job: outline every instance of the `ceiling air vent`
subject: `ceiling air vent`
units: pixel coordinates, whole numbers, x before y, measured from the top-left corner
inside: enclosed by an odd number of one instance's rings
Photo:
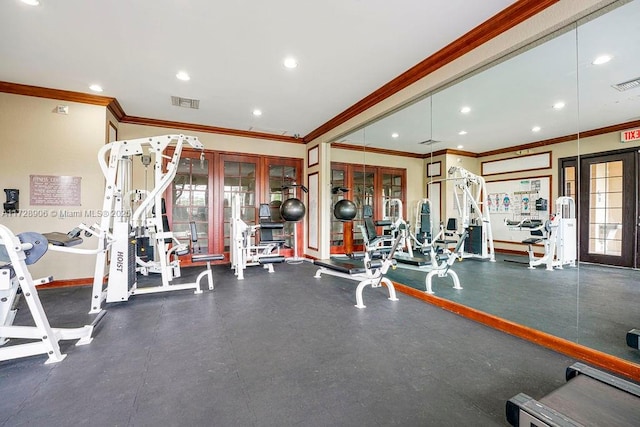
[[[614,88],[619,91],[624,91],[640,86],[640,77],[629,81],[613,85],[611,86]]]
[[[184,98],[182,97],[173,96],[171,97],[172,105],[184,108],[199,109],[199,100],[195,99]]]
[[[427,139],[429,140],[422,141],[417,144],[421,145],[425,145],[430,146],[440,143],[441,141],[434,140],[432,139]]]

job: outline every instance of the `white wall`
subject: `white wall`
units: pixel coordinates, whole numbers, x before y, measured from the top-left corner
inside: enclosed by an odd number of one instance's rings
[[[97,151],[105,143],[106,117],[105,107],[55,100],[0,93],[0,140],[2,144],[2,155],[0,159],[0,189],[15,188],[20,190],[20,213],[16,216],[0,215],[0,222],[16,233],[31,231],[43,233],[55,231],[68,232],[80,222],[93,222],[99,219],[85,216],[85,210],[101,209],[104,183],[97,161]],[[39,175],[74,176],[81,177],[81,206],[30,206],[29,182],[31,174]],[[93,276],[94,257],[63,254],[50,251],[40,261],[29,268],[33,276],[38,277],[53,275],[55,279],[67,279]],[[69,105],[68,115],[54,113],[57,105]],[[85,239],[82,248],[95,247],[97,240]],[[4,202],[4,191],[1,195]]]

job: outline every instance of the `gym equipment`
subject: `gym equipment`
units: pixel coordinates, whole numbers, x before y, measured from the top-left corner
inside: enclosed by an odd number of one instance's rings
[[[577,227],[575,215],[575,203],[572,198],[563,196],[556,199],[556,210],[546,221],[531,219],[527,219],[517,222],[504,220],[511,230],[529,230],[532,237],[521,241],[528,245],[529,269],[534,269],[539,265],[546,264],[546,270],[562,269],[564,265],[574,266],[577,258]],[[533,249],[533,244],[544,243],[544,256],[536,258]]]
[[[636,329],[634,328],[627,332],[626,337],[626,342],[629,347],[636,349],[640,349],[640,329]]]
[[[291,222],[297,222],[303,219],[306,212],[305,204],[298,198],[294,196],[282,202],[280,209],[280,214],[283,220]],[[299,257],[298,252],[298,227],[294,224],[293,231],[293,239],[294,253],[293,257],[287,259],[287,263],[299,263],[303,261],[303,258]],[[293,182],[292,184],[284,185],[280,188],[283,192],[290,189],[294,189],[294,195],[298,188],[304,193],[308,193],[308,189],[304,185]]]
[[[356,216],[357,212],[357,208],[354,202],[350,200],[346,199],[340,199],[334,206],[333,214],[336,219],[343,222],[347,222],[353,220]]]
[[[415,232],[412,236],[414,243],[413,248],[422,252],[426,249],[430,248],[432,243],[432,235],[433,225],[431,215],[431,204],[429,199],[422,199],[417,202],[415,218]]]
[[[396,263],[393,257],[401,238],[399,233],[394,241],[390,251],[385,256],[380,259],[374,259],[371,253],[365,251],[362,264],[350,263],[340,263],[329,260],[314,260],[314,264],[320,267],[315,273],[314,278],[321,278],[322,273],[351,280],[359,281],[359,283],[356,289],[356,308],[365,308],[363,301],[363,290],[368,284],[373,288],[379,287],[385,284],[389,293],[389,300],[393,301],[397,301],[396,291],[392,283],[388,278],[384,277],[390,267],[395,268]]]
[[[7,202],[3,203],[4,213],[19,213],[19,189],[4,189],[5,194]]]
[[[576,363],[567,368],[565,376],[567,383],[538,401],[523,393],[518,394],[506,402],[506,418],[510,425],[523,427],[536,426],[636,426],[640,425],[640,386],[607,373],[580,363]]]
[[[394,224],[389,220],[376,220],[374,221],[372,217],[373,213],[372,207],[366,204],[363,208],[363,224],[358,226],[362,235],[365,248],[365,252],[370,252],[378,250],[383,251],[388,251],[393,240],[392,234],[382,235],[378,235],[377,232],[376,227],[390,227]]]
[[[97,254],[96,260],[90,313],[99,313],[103,300],[108,303],[126,301],[133,295],[191,289],[196,293],[202,293],[198,282],[193,283],[171,284],[172,280],[180,275],[179,255],[189,253],[188,246],[177,241],[168,228],[168,222],[162,196],[175,177],[183,145],[187,143],[194,148],[202,150],[203,146],[196,137],[173,134],[153,137],[116,141],[104,145],[98,152],[98,161],[106,181],[101,221],[98,227],[99,248],[106,248],[110,242],[109,261],[105,250]],[[136,191],[131,189],[132,162],[133,156],[140,156],[145,167],[153,163],[154,187],[149,191]],[[158,272],[161,276],[161,285],[137,288],[137,272],[145,274]],[[144,259],[141,255],[147,251],[141,248],[152,248],[153,259]],[[108,264],[109,270],[106,288],[102,284]],[[173,145],[174,149],[172,156],[166,155],[164,150]]]
[[[461,254],[462,258],[475,258],[488,259],[495,263],[495,258],[493,238],[487,199],[488,194],[485,181],[482,177],[474,174],[461,167],[452,166],[448,171],[449,178],[445,179],[454,181],[454,203],[458,212],[458,217],[461,221],[461,228],[468,231],[468,236],[462,249]]]
[[[195,246],[198,241],[197,227],[195,221],[190,221],[190,243],[191,263],[206,262],[206,269],[198,275],[195,282],[197,285],[198,289],[201,289],[200,282],[202,278],[207,277],[208,286],[209,290],[213,290],[214,288],[213,274],[211,268],[211,262],[214,261],[224,260],[224,254],[211,254],[207,253],[203,254],[199,253],[195,254]]]
[[[339,262],[335,260],[314,260],[314,264],[320,267],[315,273],[314,278],[320,278],[323,273],[326,274],[358,281],[360,281],[356,289],[356,308],[365,308],[363,301],[363,290],[368,284],[373,288],[379,287],[384,283],[388,289],[390,301],[398,301],[395,290],[392,282],[384,276],[390,267],[395,268],[397,263],[393,258],[397,250],[400,241],[405,239],[406,227],[396,233],[389,251],[384,254],[379,251],[373,251],[367,250],[364,254],[361,260],[354,260],[354,262]],[[369,221],[375,235],[375,229],[371,218],[373,212],[371,206],[365,205],[363,208],[363,218]],[[365,226],[360,226],[367,247],[369,242]],[[347,189],[336,187],[337,191],[347,191]]]
[[[306,212],[305,206],[303,202],[297,198],[290,198],[281,203],[280,212],[281,216],[285,221],[294,222],[300,221],[304,216]]]
[[[468,236],[468,231],[464,230],[458,241],[456,246],[453,251],[442,254],[437,254],[432,250],[431,257],[436,265],[432,267],[425,278],[426,292],[430,294],[434,294],[432,287],[432,280],[434,276],[441,277],[451,277],[454,283],[453,288],[459,290],[463,289],[460,284],[459,278],[456,272],[451,269],[456,260],[459,259],[461,249],[463,246]]]
[[[284,244],[284,240],[274,238],[272,231],[278,229],[282,230],[285,225],[281,222],[271,222],[271,209],[269,204],[261,204],[258,213],[260,223],[250,226],[241,219],[241,200],[238,194],[233,197],[230,227],[232,240],[230,253],[231,265],[238,280],[244,280],[244,271],[248,266],[261,265],[270,273],[274,272],[273,264],[285,262],[285,258],[279,252],[280,247]]]
[[[27,232],[14,235],[5,225],[0,225],[0,263],[4,263],[0,268],[0,347],[0,361],[41,354],[45,354],[49,357],[45,363],[54,363],[62,361],[66,356],[60,352],[59,341],[68,340],[78,340],[76,345],[85,345],[91,342],[93,329],[102,318],[104,311],[97,316],[91,324],[80,328],[52,328],[41,303],[36,286],[51,282],[53,276],[33,280],[27,266],[35,263],[52,247],[44,235],[33,232]],[[35,326],[21,326],[13,325],[17,312],[18,299],[21,295],[25,298]],[[26,340],[29,342],[5,345],[12,339]]]

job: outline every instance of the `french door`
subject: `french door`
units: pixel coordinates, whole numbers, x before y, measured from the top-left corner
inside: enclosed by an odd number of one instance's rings
[[[603,155],[581,157],[580,162],[579,210],[580,224],[580,261],[627,267],[637,267],[638,234],[638,226],[637,168],[636,151],[630,151]]]
[[[302,163],[300,159],[274,157],[245,154],[230,154],[207,150],[203,153],[192,150],[183,150],[176,176],[171,187],[165,195],[171,229],[178,240],[187,241],[189,237],[189,224],[194,221],[197,226],[198,242],[195,253],[230,253],[230,226],[232,203],[237,199],[240,203],[240,218],[250,226],[259,222],[258,211],[261,203],[269,204],[272,221],[280,221],[279,208],[282,201],[290,197],[297,197],[304,201],[304,195],[298,186],[292,188],[292,184],[302,184]],[[281,254],[288,256],[294,255],[294,248],[302,246],[302,222],[288,223],[273,236],[285,241]]]

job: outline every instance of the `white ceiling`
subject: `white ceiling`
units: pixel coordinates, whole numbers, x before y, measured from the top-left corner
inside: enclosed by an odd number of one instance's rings
[[[640,0],[635,0],[596,18],[580,24],[580,26],[538,45],[378,121],[341,139],[342,142],[423,154],[444,149],[455,149],[461,144],[463,150],[478,153],[560,137],[613,125],[640,120],[640,86],[621,93],[611,86],[640,77]],[[592,65],[593,59],[602,54],[609,54],[614,58],[608,63],[600,66]],[[561,111],[553,110],[552,105],[561,99],[567,106]],[[467,104],[473,110],[465,116],[458,110]],[[541,130],[535,134],[531,130],[533,126],[540,126]],[[438,141],[430,145],[418,144],[428,140]],[[399,133],[397,139],[390,138],[392,133]],[[460,130],[465,130],[467,135],[458,135]]]
[[[89,84],[98,83],[104,87],[103,95],[116,98],[128,116],[132,116],[294,136],[304,136],[416,64],[512,4],[516,0],[395,0],[334,0],[314,1],[292,0],[257,1],[167,0],[42,0],[39,7],[29,7],[16,0],[3,0],[0,5],[0,81],[89,93]],[[200,110],[190,110],[171,106],[171,95],[200,99]],[[287,55],[294,55],[301,65],[295,70],[284,69],[282,62]],[[178,81],[175,76],[180,69],[192,75],[189,82]],[[264,112],[258,119],[251,114],[256,107]]]

